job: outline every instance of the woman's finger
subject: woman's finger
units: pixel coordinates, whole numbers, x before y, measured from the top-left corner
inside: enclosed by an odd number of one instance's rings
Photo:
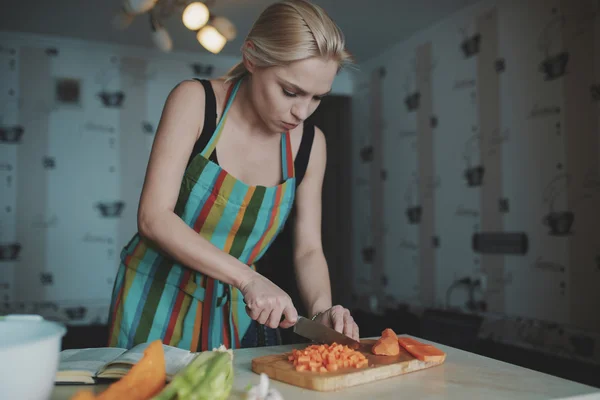
[[[271,310],[271,311],[268,319],[266,325],[270,328],[274,329],[278,327],[281,320],[282,311],[282,307],[276,307]]]
[[[355,323],[357,322],[353,322],[352,325],[353,327],[352,332],[353,330],[352,337],[352,338],[358,341],[359,341],[360,338],[359,333],[359,329],[357,324]]]
[[[343,330],[344,335],[351,337],[352,337],[353,331],[353,326],[354,322],[352,317],[347,309],[344,309],[343,314],[344,327]]]
[[[262,309],[257,319],[256,320],[259,324],[264,325],[268,320],[270,314],[269,310],[265,309]]]
[[[344,322],[343,307],[339,306],[334,306],[331,310],[331,317],[333,324],[333,328],[337,331],[341,333],[343,333],[344,327]]]
[[[252,320],[256,320],[260,314],[260,309],[255,309],[257,308],[251,309],[247,304],[245,308],[248,315],[249,315]]]

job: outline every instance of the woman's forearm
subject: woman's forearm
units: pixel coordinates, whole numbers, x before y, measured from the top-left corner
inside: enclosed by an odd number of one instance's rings
[[[253,276],[256,272],[234,257],[219,249],[197,233],[187,225],[175,214],[171,211],[164,211],[153,217],[150,222],[138,222],[140,234],[158,246],[162,251],[183,265],[195,270],[229,285],[239,288]]]
[[[324,311],[332,307],[330,280],[327,263],[322,250],[316,250],[305,254],[295,259],[295,271],[300,295],[308,313],[309,318],[318,312]]]

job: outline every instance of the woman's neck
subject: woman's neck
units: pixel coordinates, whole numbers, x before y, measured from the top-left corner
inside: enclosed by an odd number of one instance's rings
[[[241,121],[244,125],[244,131],[253,137],[262,138],[270,137],[277,132],[270,132],[261,118],[255,106],[252,95],[252,90],[250,82],[251,77],[246,76],[241,83],[229,113],[232,113],[236,121]]]

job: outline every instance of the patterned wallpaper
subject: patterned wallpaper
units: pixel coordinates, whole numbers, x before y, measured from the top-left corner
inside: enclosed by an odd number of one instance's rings
[[[110,296],[121,250],[136,230],[137,204],[154,135],[168,93],[179,81],[195,77],[205,78],[220,76],[239,59],[231,57],[180,53],[163,54],[156,51],[49,37],[0,33],[0,313],[37,313],[73,324],[106,323]],[[335,81],[333,92],[349,94],[353,90],[350,75],[342,72]]]
[[[358,297],[373,304],[406,303],[414,306],[455,309],[499,318],[536,320],[567,325],[588,332],[600,332],[600,314],[595,309],[600,303],[600,138],[600,4],[597,0],[503,1],[486,0],[452,16],[362,65],[356,81],[353,112],[356,155],[354,163],[356,229],[354,233],[355,289]]]

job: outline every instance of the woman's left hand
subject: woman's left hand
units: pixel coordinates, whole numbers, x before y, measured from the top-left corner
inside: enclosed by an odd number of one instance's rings
[[[315,321],[319,322],[355,340],[359,341],[359,329],[348,309],[345,308],[340,305],[336,305],[319,314],[315,319]]]

